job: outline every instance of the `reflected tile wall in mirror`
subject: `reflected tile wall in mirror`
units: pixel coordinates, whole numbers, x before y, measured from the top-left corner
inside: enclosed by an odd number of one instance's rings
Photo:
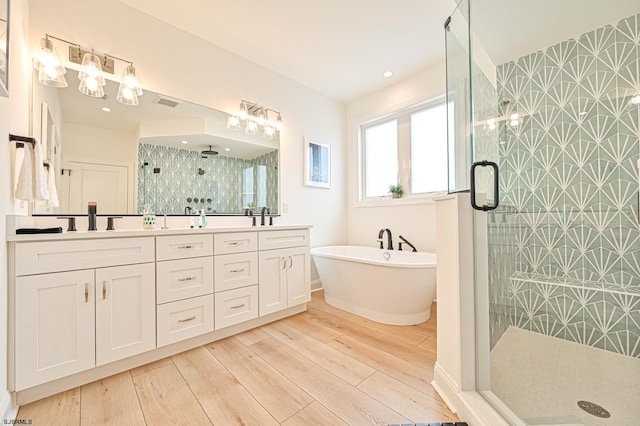
[[[189,206],[193,211],[204,208],[208,214],[241,214],[251,203],[258,208],[265,206],[271,207],[273,213],[277,213],[277,168],[278,154],[277,150],[253,159],[242,159],[220,155],[203,157],[201,152],[156,145],[140,144],[138,148],[138,213],[142,213],[147,204],[152,212],[159,212],[163,214],[184,214]]]

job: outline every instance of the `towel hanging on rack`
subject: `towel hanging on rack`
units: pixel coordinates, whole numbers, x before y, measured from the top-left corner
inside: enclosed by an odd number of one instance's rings
[[[41,145],[36,139],[30,138],[22,138],[24,152],[24,156],[18,177],[17,185],[14,195],[15,199],[28,201],[49,200],[50,196],[47,184],[47,177],[43,165]],[[10,141],[20,141],[15,136],[11,135]],[[34,142],[30,143],[25,139],[30,139]]]

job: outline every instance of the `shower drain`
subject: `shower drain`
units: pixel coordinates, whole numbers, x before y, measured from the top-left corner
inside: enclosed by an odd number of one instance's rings
[[[578,401],[577,404],[580,408],[589,414],[601,418],[610,418],[611,416],[607,410],[600,406],[594,403],[586,401]]]

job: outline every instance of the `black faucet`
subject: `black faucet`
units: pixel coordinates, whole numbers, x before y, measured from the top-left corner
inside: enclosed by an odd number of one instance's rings
[[[401,251],[402,249],[402,244],[403,242],[408,245],[412,248],[412,252],[417,252],[417,250],[414,245],[413,245],[407,240],[403,237],[403,236],[399,235],[399,239],[400,239],[403,241],[399,243],[399,249],[397,250]]]
[[[392,234],[390,230],[388,228],[384,228],[379,231],[379,235],[378,237],[380,241],[380,246],[381,250],[383,247],[381,239],[386,231],[388,233],[387,240],[387,249],[389,250],[393,250]]]
[[[88,231],[97,231],[97,203],[95,202],[88,202]]]
[[[270,215],[270,209],[266,206],[262,208],[261,213],[261,226],[264,226],[265,224],[265,212]]]
[[[192,211],[192,207],[188,206],[186,206],[185,209],[185,215],[190,215]]]

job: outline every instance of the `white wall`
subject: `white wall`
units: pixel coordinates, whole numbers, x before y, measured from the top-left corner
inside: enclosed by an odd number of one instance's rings
[[[28,80],[30,76],[24,71],[30,69],[30,62],[26,42],[28,9],[25,0],[12,0],[10,9],[9,86],[9,98],[0,97],[0,241],[6,241],[6,215],[15,213],[17,209],[13,201],[11,193],[12,183],[12,168],[10,158],[10,148],[7,142],[9,133],[24,135],[29,135],[29,87]],[[7,274],[4,272],[0,274],[0,312],[4,312],[0,317],[0,366],[6,366],[0,368],[0,415],[4,415],[10,407],[10,400],[7,390],[7,371],[6,367],[7,343]],[[0,264],[3,265],[2,270],[6,271],[7,259],[6,244],[0,244]]]
[[[293,224],[312,224],[311,241],[312,246],[342,243],[346,242],[346,226],[345,121],[346,113],[344,105],[252,62],[186,33],[114,0],[62,0],[54,2],[47,0],[30,0],[31,51],[35,51],[45,32],[112,55],[132,60],[140,74],[143,87],[156,92],[228,112],[236,112],[241,98],[281,111],[285,127],[281,134],[281,200],[283,204],[283,221]],[[303,139],[307,135],[332,145],[332,188],[328,190],[303,186]]]
[[[421,251],[436,251],[435,228],[435,203],[425,202],[418,204],[412,203],[407,199],[388,201],[390,205],[370,207],[363,207],[358,204],[359,168],[358,157],[358,124],[408,106],[443,95],[446,89],[445,63],[419,73],[390,87],[366,96],[351,103],[347,107],[349,145],[348,150],[348,243],[357,245],[375,246],[378,233],[381,228],[389,228],[394,236],[394,248],[397,248],[398,234],[402,235],[410,241]]]

